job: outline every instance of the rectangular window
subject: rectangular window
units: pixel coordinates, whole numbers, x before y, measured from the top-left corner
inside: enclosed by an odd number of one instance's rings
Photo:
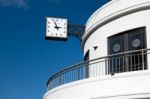
[[[128,31],[114,35],[108,38],[108,54],[111,55],[112,55],[108,60],[109,60],[108,64],[109,66],[109,70],[108,68],[109,73],[114,73],[130,71],[135,71],[140,70],[147,69],[147,58],[146,54],[143,54],[147,52],[138,51],[124,54],[119,54],[123,52],[138,50],[147,48],[146,47],[146,38],[145,27],[141,27],[143,28],[140,28]],[[114,53],[116,55],[113,55]]]

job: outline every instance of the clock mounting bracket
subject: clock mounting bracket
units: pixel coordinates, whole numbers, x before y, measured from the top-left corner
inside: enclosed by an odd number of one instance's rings
[[[85,26],[77,25],[68,25],[68,36],[72,36],[75,37],[81,41],[82,41],[82,37],[84,33],[85,29]]]

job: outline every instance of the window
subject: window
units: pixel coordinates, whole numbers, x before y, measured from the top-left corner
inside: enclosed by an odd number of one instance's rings
[[[89,59],[89,50],[88,50],[85,55],[84,60],[84,61],[88,61]]]
[[[85,78],[88,78],[89,76],[89,61],[88,63],[89,59],[89,50],[88,50],[85,55],[84,59],[85,63],[84,66],[85,64]]]
[[[117,53],[119,53],[129,51],[144,49],[146,48],[146,38],[145,27],[141,27],[143,28],[140,28],[128,31],[115,35],[112,36],[108,38],[108,54],[110,55],[115,54],[115,56],[109,57],[109,60],[108,65],[109,65],[108,69],[109,73],[115,73],[129,71],[135,71],[140,70],[147,69],[147,56],[145,54],[143,55],[142,51],[135,52],[127,54],[121,54],[117,55]],[[143,65],[144,63],[144,67]]]

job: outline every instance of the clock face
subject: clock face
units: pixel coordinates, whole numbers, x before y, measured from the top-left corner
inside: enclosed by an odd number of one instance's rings
[[[47,17],[46,30],[46,36],[47,38],[56,39],[67,39],[67,19],[57,18]]]

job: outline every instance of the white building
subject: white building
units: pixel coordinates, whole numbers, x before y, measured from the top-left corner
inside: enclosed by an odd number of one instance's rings
[[[100,8],[91,16],[87,22],[85,32],[83,36],[82,42],[82,46],[84,53],[85,58],[85,62],[72,66],[58,72],[54,75],[48,80],[48,90],[44,96],[44,99],[150,99],[150,58],[149,54],[150,42],[150,0],[112,0]]]

